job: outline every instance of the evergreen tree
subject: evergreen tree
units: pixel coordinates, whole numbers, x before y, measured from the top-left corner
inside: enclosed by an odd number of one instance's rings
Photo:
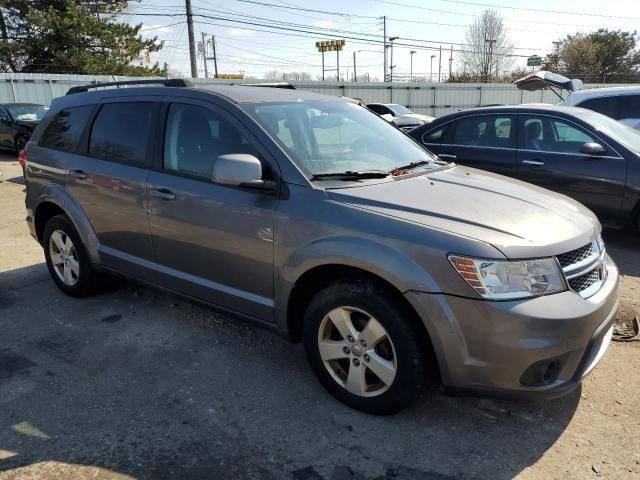
[[[11,72],[57,73],[145,76],[149,75],[158,76],[164,73],[157,64],[146,66],[134,65],[133,62],[144,63],[152,52],[159,51],[162,47],[156,38],[144,39],[138,34],[142,25],[133,26],[121,20],[122,14],[128,7],[128,1],[114,0],[0,0],[0,71]]]

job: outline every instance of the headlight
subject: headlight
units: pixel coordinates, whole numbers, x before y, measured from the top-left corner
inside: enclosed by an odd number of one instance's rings
[[[525,298],[559,292],[566,290],[566,285],[556,260],[552,258],[518,261],[493,260],[470,258],[453,255],[449,255],[449,261],[466,282],[480,295],[485,298],[497,300]]]

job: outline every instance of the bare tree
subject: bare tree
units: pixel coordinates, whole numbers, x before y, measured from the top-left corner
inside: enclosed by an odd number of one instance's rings
[[[483,82],[487,82],[493,77],[497,77],[511,69],[513,65],[513,57],[509,56],[513,53],[513,44],[509,38],[501,16],[494,10],[488,9],[483,11],[482,15],[476,18],[473,24],[469,26],[465,36],[467,45],[463,46],[462,61],[466,74],[477,77]]]

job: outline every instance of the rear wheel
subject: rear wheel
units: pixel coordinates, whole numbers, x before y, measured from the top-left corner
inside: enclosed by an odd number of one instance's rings
[[[65,294],[76,297],[81,297],[89,295],[95,292],[97,288],[98,278],[92,267],[88,256],[81,240],[75,228],[66,215],[58,215],[51,218],[45,226],[43,240],[44,249],[47,266],[54,282]]]
[[[321,382],[337,399],[354,408],[376,414],[389,414],[399,411],[410,403],[426,380],[426,361],[430,345],[409,310],[387,290],[367,280],[350,280],[336,282],[318,293],[310,303],[304,318],[304,345],[311,367]]]

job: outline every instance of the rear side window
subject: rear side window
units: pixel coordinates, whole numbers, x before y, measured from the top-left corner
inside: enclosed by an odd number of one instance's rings
[[[615,97],[596,97],[594,98],[588,99],[580,103],[576,106],[594,111],[613,118],[616,118],[615,105]]]
[[[485,116],[474,116],[460,119],[455,123],[452,143],[456,145],[467,146],[474,146],[500,148],[513,148],[515,143],[512,129],[513,119],[511,116],[489,115]]]
[[[576,106],[592,110],[618,120],[625,119],[633,119],[640,118],[640,95],[619,95],[608,97],[597,97],[586,100]]]
[[[103,105],[94,122],[91,133],[89,147],[89,154],[94,157],[143,168],[151,168],[151,159],[148,153],[149,142],[159,107],[157,103],[145,102],[133,102],[129,103],[116,103]]]
[[[79,142],[87,122],[94,108],[93,104],[65,109],[56,114],[43,133],[38,143],[41,147],[49,148],[71,152],[76,152],[78,147]]]

